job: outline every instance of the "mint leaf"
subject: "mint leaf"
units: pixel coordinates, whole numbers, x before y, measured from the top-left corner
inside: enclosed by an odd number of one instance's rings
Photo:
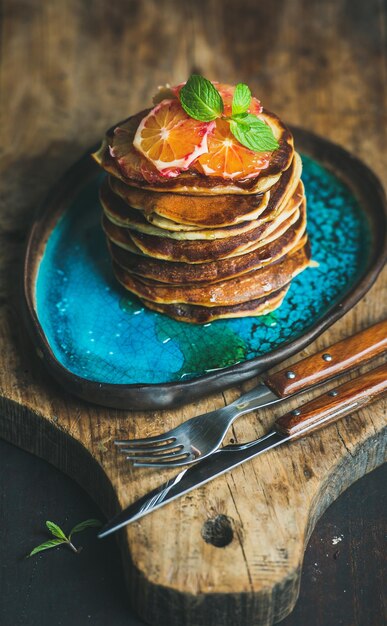
[[[54,539],[43,543],[33,549],[28,556],[29,557],[33,556],[33,555],[45,550],[56,547],[57,546],[66,542],[65,540],[61,539]]]
[[[185,85],[181,90],[179,95],[181,104],[186,113],[191,117],[200,121],[212,121],[219,117],[223,111],[223,102],[220,94],[211,82],[200,75],[192,74]]]
[[[83,548],[77,548],[72,544],[71,539],[72,534],[80,532],[91,527],[99,527],[103,525],[98,519],[89,519],[76,525],[71,531],[71,532],[68,538],[61,528],[55,523],[50,521],[46,521],[46,525],[48,529],[56,538],[45,542],[34,548],[28,556],[32,556],[42,551],[64,544],[68,545],[75,553],[79,553]]]
[[[75,532],[76,533],[80,532],[88,528],[95,527],[100,527],[103,525],[102,524],[99,520],[95,519],[89,519],[76,525],[71,531],[69,535],[70,540],[72,536]]]
[[[271,151],[276,150],[279,146],[270,127],[264,122],[252,114],[249,114],[244,117],[231,120],[230,125],[230,129],[232,133],[241,144],[254,151],[259,152]]]
[[[246,112],[242,113],[239,113],[234,115],[230,118],[227,119],[231,120],[231,119],[237,121],[245,119],[249,114]],[[224,118],[226,119],[228,118]]]
[[[232,116],[241,114],[246,113],[250,105],[251,99],[251,93],[249,88],[246,84],[240,83],[236,85],[233,97],[232,104]]]
[[[64,540],[65,541],[67,541],[67,538],[65,534],[60,527],[56,524],[50,521],[46,521],[46,525],[48,529],[54,536]]]

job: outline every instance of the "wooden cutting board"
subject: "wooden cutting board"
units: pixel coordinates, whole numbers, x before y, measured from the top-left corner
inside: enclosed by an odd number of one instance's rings
[[[304,548],[317,519],[335,498],[353,482],[383,462],[386,450],[386,401],[381,401],[289,447],[272,451],[238,468],[124,529],[118,535],[130,599],[141,617],[151,624],[185,626],[247,626],[267,626],[284,618],[293,607],[298,595]],[[15,444],[48,460],[79,482],[109,516],[177,472],[132,469],[112,444],[115,437],[140,436],[165,430],[198,413],[214,409],[235,398],[240,391],[230,390],[179,409],[161,412],[132,413],[94,407],[66,394],[50,379],[39,363],[20,327],[13,307],[2,307],[0,368],[3,373],[0,403],[0,435]],[[301,354],[307,355],[381,318],[386,277],[379,280],[366,299]],[[227,442],[252,440],[267,430],[280,411],[278,407],[273,410],[256,412],[238,420],[230,431]]]
[[[83,485],[109,515],[168,477],[146,471],[133,473],[111,444],[114,437],[164,430],[193,415],[222,405],[237,396],[240,390],[229,390],[173,412],[132,414],[93,407],[65,394],[46,374],[21,331],[16,280],[23,239],[34,208],[65,169],[115,121],[142,107],[158,83],[184,81],[194,65],[210,78],[233,82],[245,80],[270,108],[292,124],[301,125],[352,150],[386,180],[385,101],[382,82],[384,57],[381,5],[375,0],[360,4],[350,12],[343,0],[330,0],[323,4],[306,2],[258,3],[254,0],[237,3],[166,0],[133,3],[119,2],[114,8],[101,0],[90,11],[81,0],[40,4],[3,1],[2,58],[0,62],[1,146],[6,158],[0,163],[4,192],[0,236],[0,372],[0,436],[50,461]],[[376,404],[282,451],[276,449],[146,518],[119,534],[130,599],[143,618],[154,624],[167,623],[180,626],[261,626],[282,619],[291,609],[297,596],[304,547],[318,517],[342,489],[384,461],[386,445],[386,401]],[[385,271],[365,299],[303,353],[307,354],[385,317],[387,275]],[[263,412],[241,418],[231,430],[229,439],[241,440],[259,436],[279,413]],[[214,517],[225,514],[231,522],[232,540],[226,547],[217,547],[203,540]]]

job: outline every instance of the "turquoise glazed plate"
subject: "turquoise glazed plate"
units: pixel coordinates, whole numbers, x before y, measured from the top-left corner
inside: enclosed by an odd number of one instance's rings
[[[174,406],[237,383],[265,370],[303,348],[353,306],[370,288],[386,259],[386,206],[383,191],[378,181],[368,168],[341,148],[302,130],[294,130],[296,145],[303,158],[303,180],[307,195],[308,227],[314,264],[294,280],[282,306],[275,312],[265,316],[215,321],[204,325],[194,325],[175,321],[144,308],[136,297],[130,295],[115,281],[101,227],[98,188],[103,175],[87,154],[72,168],[53,191],[31,231],[25,260],[24,297],[29,325],[38,352],[55,378],[69,391],[91,402],[111,407],[130,409],[158,409]]]

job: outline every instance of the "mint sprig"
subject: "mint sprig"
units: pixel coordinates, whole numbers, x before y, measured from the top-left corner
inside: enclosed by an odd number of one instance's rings
[[[42,551],[52,548],[56,547],[59,545],[64,543],[64,541],[60,539],[52,539],[54,540],[49,540],[41,544],[33,549],[28,556],[29,557],[30,557]]]
[[[232,116],[240,115],[247,112],[251,102],[251,92],[248,86],[242,83],[238,83],[235,89],[232,102]]]
[[[251,91],[245,83],[239,83],[236,87],[233,95],[231,116],[223,115],[224,105],[221,95],[212,83],[201,75],[193,74],[180,91],[179,97],[182,107],[189,116],[197,120],[208,122],[220,118],[227,120],[230,124],[230,129],[235,138],[244,146],[255,152],[275,151],[279,146],[271,128],[262,120],[256,116],[247,112],[251,103]]]
[[[94,519],[89,519],[76,525],[67,536],[61,528],[55,523],[50,521],[46,521],[46,527],[55,538],[47,541],[39,545],[32,550],[28,556],[28,558],[38,553],[58,546],[62,544],[68,545],[68,547],[76,553],[79,553],[82,549],[81,547],[77,548],[74,545],[71,540],[73,534],[80,532],[88,528],[102,526],[101,521]]]
[[[200,75],[192,74],[180,92],[180,101],[183,108],[188,115],[193,118],[198,120],[207,122],[212,121],[219,117],[223,111],[223,102],[220,94],[211,82]]]
[[[273,151],[278,148],[278,143],[273,134],[272,130],[267,124],[257,117],[251,114],[248,114],[244,117],[236,119],[234,116],[230,123],[230,130],[239,142],[253,151],[261,152],[264,151]]]

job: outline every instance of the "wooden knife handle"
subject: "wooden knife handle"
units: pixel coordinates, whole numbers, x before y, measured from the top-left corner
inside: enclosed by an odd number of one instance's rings
[[[296,438],[334,422],[346,415],[364,407],[379,397],[387,394],[387,364],[384,364],[320,396],[292,411],[280,417],[275,423],[275,428],[279,433]]]
[[[357,367],[387,350],[387,319],[347,338],[319,352],[275,373],[266,375],[263,379],[266,385],[280,397],[285,397],[299,392],[351,369]]]

